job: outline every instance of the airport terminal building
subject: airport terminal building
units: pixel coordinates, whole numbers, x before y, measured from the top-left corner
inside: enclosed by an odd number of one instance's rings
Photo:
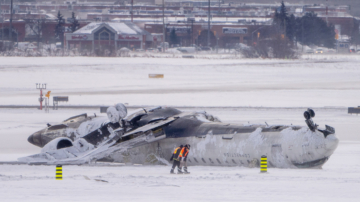
[[[139,49],[145,49],[146,42],[152,43],[152,41],[162,41],[162,36],[157,35],[153,35],[146,31],[140,28],[136,25],[130,22],[93,22],[81,28],[73,33],[65,33],[65,46],[69,49],[77,48],[80,50],[87,50],[92,52],[96,52],[98,50],[102,50],[107,49],[111,51],[114,50],[118,50],[124,47],[128,48],[132,50]]]

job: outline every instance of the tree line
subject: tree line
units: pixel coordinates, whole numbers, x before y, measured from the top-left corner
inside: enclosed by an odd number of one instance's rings
[[[273,23],[277,30],[283,34],[291,41],[296,43],[297,41],[303,45],[312,45],[321,46],[329,48],[334,48],[336,43],[334,25],[328,23],[314,13],[313,12],[307,13],[304,16],[296,18],[293,14],[289,15],[286,9],[284,2],[281,3],[280,12],[276,10]]]
[[[314,12],[306,13],[301,17],[295,17],[293,14],[289,15],[285,6],[284,2],[282,2],[280,8],[276,9],[272,26],[267,26],[260,30],[257,39],[252,40],[253,46],[241,51],[245,57],[284,58],[297,58],[296,48],[298,43],[302,45],[312,46],[312,45],[330,48],[335,48],[336,44],[336,38],[337,38],[334,25],[317,16]],[[354,19],[354,25],[352,30],[350,43],[356,45],[360,44],[359,20]],[[261,33],[261,39],[258,37]]]
[[[275,14],[273,20],[273,26],[262,29],[258,32],[261,32],[262,40],[266,39],[267,41],[262,41],[252,39],[252,43],[259,45],[259,43],[265,43],[270,44],[269,40],[282,39],[289,42],[285,43],[282,41],[278,43],[272,43],[275,44],[283,44],[291,48],[296,47],[298,43],[302,45],[311,46],[313,45],[318,46],[330,48],[335,48],[336,44],[336,38],[335,27],[333,24],[329,23],[322,18],[313,12],[306,13],[301,17],[295,17],[294,14],[289,14],[285,5],[282,1],[280,8],[275,10]],[[359,22],[354,18],[354,24],[351,36],[350,44],[351,43],[355,45],[360,44]],[[179,43],[179,39],[175,32],[174,28],[167,37],[167,41],[171,44],[175,44]]]
[[[70,25],[66,26],[64,17],[63,16],[59,11],[56,17],[56,25],[54,31],[55,36],[54,40],[57,42],[61,42],[61,43],[63,47],[64,35],[65,31],[66,33],[66,28],[72,32],[74,32],[80,28],[80,25],[76,17],[74,12],[72,12],[72,17],[68,20],[70,21]],[[47,23],[46,19],[23,19],[26,23],[27,28],[31,31],[33,37],[35,38],[33,40],[37,42],[37,46],[39,49],[39,45],[43,38],[44,33],[43,32],[47,26],[46,21]],[[17,37],[18,33],[16,29],[12,28],[12,30],[11,31],[9,27],[4,27],[0,32],[2,40],[3,39],[8,40],[14,42],[12,41],[17,41]],[[10,31],[12,32],[11,36],[11,40],[10,37]],[[1,46],[0,49],[4,49]]]

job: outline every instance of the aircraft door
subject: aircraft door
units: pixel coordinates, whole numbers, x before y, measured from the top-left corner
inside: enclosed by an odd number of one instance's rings
[[[273,146],[272,144],[271,151],[271,163],[275,165],[273,166],[280,167],[281,167],[281,163],[283,158],[282,151],[282,145],[280,144],[274,144]]]

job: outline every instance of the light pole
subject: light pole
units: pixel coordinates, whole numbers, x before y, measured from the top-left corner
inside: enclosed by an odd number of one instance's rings
[[[162,39],[163,45],[162,43],[163,47],[163,52],[165,52],[165,16],[164,12],[165,8],[165,0],[163,0],[163,11],[162,9],[163,13],[162,12],[163,16],[163,41]]]
[[[2,48],[4,43],[3,38],[3,33],[4,35],[3,30],[3,25],[4,21],[1,8],[1,1],[0,3],[0,11],[1,19],[0,17],[2,25],[1,29],[2,31],[2,35],[1,33],[2,39],[1,38],[2,41]]]
[[[16,36],[17,36],[16,40],[17,44],[16,45],[18,49],[18,31],[16,29]]]
[[[2,28],[1,26],[2,33],[1,37],[2,35],[2,47],[4,47],[4,30],[3,26],[4,22],[3,16],[1,16],[2,18],[1,17],[2,23]]]
[[[187,21],[191,23],[191,35],[190,39],[191,37],[190,41],[191,39],[190,45],[192,46],[194,44],[193,39],[193,26],[195,19],[196,18],[188,18]]]
[[[10,11],[10,24],[9,35],[11,43],[12,43],[12,22],[13,8],[13,0],[11,0]]]
[[[302,54],[304,51],[304,21],[305,20],[301,19],[302,29]]]
[[[44,98],[43,97],[42,90],[46,89],[46,83],[41,83],[43,84],[39,83],[36,83],[36,89],[39,89],[40,91],[40,96],[39,100],[40,104],[40,110],[42,110],[42,102]]]
[[[221,13],[221,0],[219,0],[219,2],[218,7],[219,5],[218,12],[219,16]]]
[[[210,0],[208,0],[208,31],[207,42],[207,46],[210,46]]]
[[[130,10],[131,14],[131,22],[133,22],[133,0],[131,0],[131,12]]]

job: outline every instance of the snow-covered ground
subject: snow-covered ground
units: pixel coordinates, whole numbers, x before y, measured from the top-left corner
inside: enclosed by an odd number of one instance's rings
[[[124,201],[233,201],[313,201],[336,202],[340,201],[353,202],[359,201],[360,175],[358,169],[360,165],[360,143],[340,143],[339,147],[322,169],[307,169],[303,170],[295,169],[268,169],[269,174],[260,174],[258,168],[224,167],[189,167],[190,175],[170,175],[170,166],[131,166],[109,167],[63,166],[63,181],[55,180],[55,166],[4,165],[0,165],[0,195],[1,201]],[[94,179],[104,180],[108,182],[97,181]]]
[[[61,105],[105,104],[107,105],[119,102],[125,102],[131,105],[167,105],[190,106],[244,106],[303,107],[344,106],[358,106],[360,98],[360,68],[358,64],[360,60],[360,55],[348,56],[333,56],[314,56],[310,59],[292,60],[264,60],[258,59],[224,60],[171,58],[105,58],[83,57],[65,57],[23,58],[15,57],[1,58],[0,73],[0,104],[37,104],[39,91],[35,89],[35,83],[47,83],[48,90],[52,91],[52,96],[68,94],[70,101]],[[154,73],[164,74],[164,79],[149,79],[147,75]]]
[[[128,103],[132,105],[168,105],[209,107],[206,111],[220,118],[223,122],[236,123],[256,123],[305,125],[302,114],[306,107],[317,107],[314,121],[322,127],[326,124],[334,127],[340,142],[339,147],[322,169],[309,170],[293,169],[269,169],[269,174],[259,174],[259,168],[225,167],[190,167],[191,175],[169,175],[170,166],[127,166],[109,167],[63,166],[64,181],[55,181],[55,166],[0,165],[0,201],[175,201],[346,201],[359,201],[360,197],[357,192],[360,187],[360,133],[359,116],[347,114],[346,106],[360,106],[360,77],[359,56],[323,55],[315,55],[299,60],[230,60],[130,58],[88,58],[84,57],[64,58],[1,58],[0,71],[0,105],[37,105],[38,92],[35,88],[35,83],[47,83],[53,95],[69,95],[70,101],[60,105],[110,105],[120,102]],[[12,161],[22,156],[37,153],[41,150],[27,142],[27,136],[45,127],[47,123],[57,123],[71,116],[87,112],[88,114],[99,113],[99,109],[61,109],[47,113],[34,109],[0,109],[0,161]],[[150,73],[164,73],[165,79],[148,79]],[[236,106],[250,106],[253,108],[240,108]],[[108,182],[95,181],[100,178]],[[205,110],[196,108],[186,110]]]

